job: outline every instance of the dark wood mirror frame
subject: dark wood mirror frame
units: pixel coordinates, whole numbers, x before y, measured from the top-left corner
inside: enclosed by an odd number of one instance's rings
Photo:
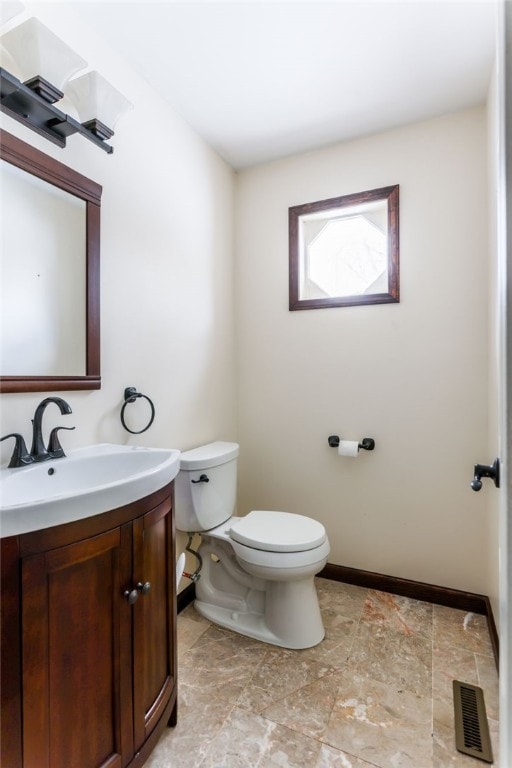
[[[102,190],[100,185],[8,133],[0,129],[0,158],[5,161],[83,200],[86,207],[86,273],[85,277],[86,293],[86,350],[85,375],[57,376],[25,376],[9,375],[0,377],[0,393],[53,391],[60,390],[88,390],[101,388],[100,363],[100,205]]]
[[[324,308],[399,302],[399,185],[382,188],[296,206],[289,208],[289,310],[316,309]],[[301,216],[323,212],[336,211],[342,208],[385,200],[387,204],[387,219],[388,291],[383,293],[375,293],[356,295],[335,296],[323,298],[300,299],[300,221]]]

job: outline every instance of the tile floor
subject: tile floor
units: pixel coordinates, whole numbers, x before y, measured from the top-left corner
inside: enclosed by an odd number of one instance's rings
[[[454,747],[452,684],[453,678],[483,687],[495,759],[498,764],[498,681],[485,617],[402,597],[318,578],[317,586],[327,637],[315,648],[298,651],[280,649],[216,627],[188,607],[178,617],[179,657],[179,703],[177,728],[165,731],[145,768],[446,768],[477,768],[486,764],[457,752]]]

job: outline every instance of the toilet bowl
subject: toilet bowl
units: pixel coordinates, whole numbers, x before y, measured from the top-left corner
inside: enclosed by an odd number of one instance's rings
[[[323,524],[308,517],[280,511],[256,510],[243,517],[234,516],[236,491],[237,444],[218,441],[181,454],[181,464],[175,487],[175,511],[177,529],[190,533],[201,533],[201,543],[198,553],[202,565],[196,585],[195,606],[199,613],[213,622],[247,636],[283,647],[296,649],[314,646],[324,638],[324,631],[313,577],[325,566],[329,552],[329,543]]]

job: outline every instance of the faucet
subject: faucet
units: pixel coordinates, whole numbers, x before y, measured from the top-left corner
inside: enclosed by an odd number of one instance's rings
[[[56,427],[51,431],[47,448],[45,447],[42,435],[42,418],[47,405],[54,403],[59,407],[61,414],[70,414],[72,411],[68,403],[59,397],[47,397],[37,406],[33,421],[33,434],[32,447],[29,454],[23,436],[18,433],[11,433],[0,438],[0,442],[11,437],[15,439],[15,446],[8,467],[15,468],[50,459],[64,457],[65,453],[59,441],[58,433],[61,429],[72,430],[76,427]]]
[[[55,428],[52,432],[49,443],[49,450],[45,447],[42,435],[42,420],[45,409],[50,403],[54,403],[59,407],[61,414],[70,414],[72,411],[68,403],[61,398],[52,396],[44,399],[37,407],[32,421],[33,427],[33,437],[31,450],[30,454],[35,462],[44,461],[53,458],[59,458],[65,455],[57,437],[57,429],[74,429],[74,427],[69,428],[61,427]]]
[[[7,468],[15,468],[27,465],[33,463],[34,459],[28,452],[26,446],[23,436],[18,433],[10,433],[1,438],[0,437],[0,442],[12,437],[15,439],[15,447]]]

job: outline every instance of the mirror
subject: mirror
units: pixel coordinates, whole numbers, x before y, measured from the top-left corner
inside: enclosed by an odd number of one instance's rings
[[[289,310],[399,302],[399,245],[398,240],[399,186],[388,187],[289,208]]]
[[[2,211],[0,322],[0,392],[100,389],[100,328],[99,305],[100,213],[101,186],[4,131],[0,131]]]

